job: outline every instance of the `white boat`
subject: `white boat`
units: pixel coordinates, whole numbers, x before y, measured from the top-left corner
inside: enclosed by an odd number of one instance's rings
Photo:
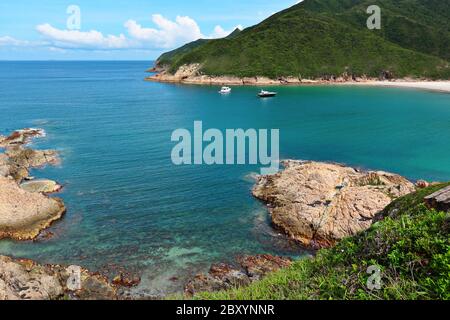
[[[218,92],[222,94],[227,94],[231,92],[231,88],[229,87],[224,87],[226,86],[222,87],[220,91]]]
[[[261,90],[261,92],[257,95],[262,98],[269,97],[273,97],[277,95],[277,93],[276,92],[272,92],[263,90]]]

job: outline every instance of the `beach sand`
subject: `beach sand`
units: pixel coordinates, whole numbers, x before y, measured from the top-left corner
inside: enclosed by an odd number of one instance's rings
[[[339,85],[348,85],[367,86],[390,87],[409,88],[416,89],[420,89],[450,93],[450,81],[368,81],[366,82],[356,82],[338,83],[335,84]]]

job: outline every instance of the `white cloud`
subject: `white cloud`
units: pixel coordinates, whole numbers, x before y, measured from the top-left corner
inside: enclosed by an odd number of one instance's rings
[[[27,41],[24,41],[13,38],[9,36],[2,36],[4,37],[0,37],[0,46],[20,47],[25,46],[29,46],[31,43]]]
[[[133,38],[140,41],[145,45],[157,48],[165,49],[174,47],[181,44],[199,39],[203,36],[197,23],[189,17],[185,16],[177,16],[174,22],[158,14],[152,16],[153,23],[158,27],[156,28],[144,28],[134,20],[128,20],[124,25],[127,30],[129,35]]]
[[[98,49],[102,50],[109,49],[123,49],[131,47],[132,43],[121,33],[119,36],[111,35],[104,36],[100,31],[93,30],[86,32],[75,30],[63,30],[55,28],[48,23],[46,24],[38,25],[36,28],[38,32],[42,34],[47,40],[51,41],[54,47],[65,48],[92,49]]]
[[[105,35],[101,32],[96,30],[84,31],[59,29],[48,23],[37,25],[36,30],[43,36],[43,41],[26,41],[18,40],[9,36],[0,37],[0,47],[4,46],[15,47],[46,47],[51,50],[67,50],[72,49],[95,50],[120,50],[133,49],[156,50],[160,49],[164,50],[171,49],[201,38],[209,38],[209,39],[226,37],[237,28],[244,29],[241,25],[237,26],[231,30],[226,30],[218,24],[215,28],[212,33],[208,35],[204,35],[196,21],[188,16],[177,16],[174,21],[170,20],[159,14],[153,14],[152,20],[154,27],[145,27],[134,20],[129,20],[124,23],[125,32],[118,35]]]
[[[231,30],[225,30],[219,25],[218,25],[214,28],[214,32],[207,38],[213,38],[213,39],[217,38],[221,38],[225,37],[229,35],[237,28],[238,28],[241,30],[243,29],[242,25],[239,25],[234,28]]]

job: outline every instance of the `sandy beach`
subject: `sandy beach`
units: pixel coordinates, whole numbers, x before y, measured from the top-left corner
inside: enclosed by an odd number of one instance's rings
[[[450,93],[450,81],[370,81],[366,82],[357,82],[337,83],[335,84],[344,85],[370,86],[393,87],[418,89],[420,89]]]

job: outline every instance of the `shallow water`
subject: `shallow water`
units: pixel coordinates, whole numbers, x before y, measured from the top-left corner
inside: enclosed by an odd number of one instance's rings
[[[293,246],[270,228],[265,207],[251,196],[252,173],[260,171],[258,166],[173,166],[170,157],[173,144],[170,140],[172,130],[179,128],[192,129],[194,120],[202,120],[204,128],[280,128],[280,157],[343,162],[355,166],[396,172],[411,179],[450,180],[450,95],[409,89],[341,87],[292,87],[274,88],[280,93],[276,99],[262,100],[256,98],[257,87],[235,87],[229,96],[219,96],[217,87],[186,86],[143,82],[149,62],[0,62],[0,135],[24,127],[43,127],[48,136],[33,142],[35,148],[57,148],[63,156],[62,166],[33,172],[33,176],[54,179],[65,185],[62,196],[68,208],[66,217],[50,229],[56,236],[46,241],[19,243],[0,240],[0,253],[29,258],[48,263],[80,264],[95,270],[123,266],[142,274],[143,280],[138,290],[151,294],[179,290],[185,278],[207,268],[212,262],[229,261],[238,254],[268,253],[301,256],[305,253]]]

